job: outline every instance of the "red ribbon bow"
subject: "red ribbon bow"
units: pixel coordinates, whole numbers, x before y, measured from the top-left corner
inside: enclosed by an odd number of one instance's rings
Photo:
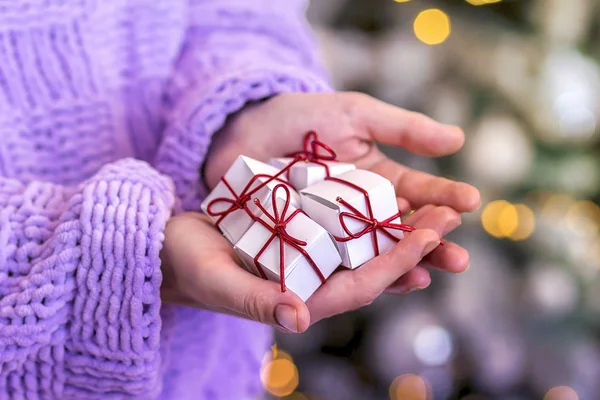
[[[317,132],[311,131],[305,135],[304,142],[304,150],[299,152],[292,153],[287,156],[295,158],[291,165],[301,161],[314,163],[323,166],[326,172],[326,176],[329,177],[330,173],[329,166],[323,161],[336,161],[336,153],[326,144],[318,140]],[[289,169],[288,171],[288,178],[289,176]],[[325,154],[322,154],[324,150]]]
[[[256,220],[256,218],[252,212],[247,208],[247,203],[251,198],[252,195],[275,179],[283,184],[290,184],[278,178],[285,171],[283,170],[277,174],[272,176],[267,174],[258,174],[252,177],[239,195],[235,191],[224,176],[221,179],[232,195],[232,198],[224,197],[215,198],[207,205],[207,213],[213,217],[219,217],[215,224],[218,227],[224,218],[234,211],[243,209],[252,219]],[[228,205],[228,208],[221,211],[213,211],[213,208],[218,204]],[[251,190],[253,184],[261,178],[268,178],[267,180],[259,184],[258,186]]]
[[[250,199],[252,195],[274,180],[287,185],[290,184],[278,177],[286,173],[288,178],[291,167],[297,163],[303,161],[316,163],[323,166],[326,171],[326,177],[330,176],[328,165],[321,161],[335,161],[336,155],[334,151],[327,145],[317,140],[318,136],[313,130],[305,135],[304,142],[304,151],[290,154],[295,159],[275,175],[259,174],[254,176],[243,189],[239,195],[235,192],[224,176],[221,179],[231,193],[233,198],[221,197],[213,199],[207,206],[207,214],[218,219],[215,223],[216,227],[232,212],[243,209],[253,220],[257,219],[247,207],[247,203]],[[213,211],[212,209],[219,203],[224,204],[228,207],[222,211]],[[251,190],[252,185],[260,178],[269,178]],[[319,149],[325,150],[328,154],[320,154]]]
[[[286,243],[301,253],[309,263],[323,284],[327,281],[314,261],[303,247],[308,243],[293,237],[286,230],[287,224],[292,221],[294,217],[303,211],[299,209],[296,210],[288,216],[286,215],[290,204],[290,190],[285,184],[278,184],[274,189],[271,197],[273,214],[269,213],[262,205],[258,199],[253,200],[263,213],[273,224],[272,226],[261,218],[255,219],[271,232],[271,235],[259,251],[254,258],[254,263],[263,279],[268,279],[259,263],[259,258],[264,252],[275,238],[279,238],[280,273],[281,292],[286,292],[284,269],[285,270],[284,250]],[[285,192],[285,197],[280,198],[285,201],[283,210],[279,211],[277,204],[277,191],[282,188]]]
[[[371,233],[374,251],[376,256],[380,255],[377,233],[379,231],[392,240],[396,242],[400,240],[387,231],[387,229],[399,230],[407,232],[413,232],[415,228],[405,224],[399,224],[390,222],[401,216],[401,211],[384,220],[380,221],[374,218],[371,202],[368,192],[363,188],[345,180],[333,177],[329,177],[325,179],[343,184],[359,191],[364,195],[368,215],[366,215],[340,197],[335,199],[353,212],[340,212],[339,217],[340,224],[348,237],[333,237],[339,242],[345,242],[362,237],[367,234]],[[346,219],[352,219],[362,222],[366,224],[365,228],[356,233],[350,231],[346,223]],[[439,244],[444,245],[443,240]]]

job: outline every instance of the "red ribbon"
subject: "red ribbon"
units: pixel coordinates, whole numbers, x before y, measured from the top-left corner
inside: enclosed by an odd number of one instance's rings
[[[279,178],[285,173],[289,179],[289,172],[292,166],[301,161],[312,162],[321,165],[325,168],[327,177],[330,176],[328,165],[321,161],[335,161],[336,155],[334,151],[327,145],[319,141],[316,133],[313,130],[305,135],[304,142],[304,151],[290,154],[295,159],[273,176],[266,174],[259,174],[253,177],[239,194],[235,192],[224,176],[221,179],[231,193],[232,198],[224,197],[215,198],[207,205],[207,214],[213,217],[219,217],[215,224],[217,227],[228,215],[237,210],[244,210],[252,219],[257,220],[256,216],[247,208],[247,203],[250,199],[252,195],[274,180],[288,185],[290,184]],[[218,212],[211,210],[219,203],[224,205],[228,208]],[[268,178],[268,179],[251,190],[252,185],[260,178]],[[322,149],[328,154],[320,154],[318,149]]]
[[[326,177],[330,177],[329,165],[324,161],[336,161],[336,153],[326,144],[318,140],[317,132],[311,131],[305,135],[304,142],[304,150],[302,151],[289,154],[288,157],[295,157],[291,164],[294,164],[301,161],[314,163],[324,167],[326,172]],[[289,169],[287,173],[289,179]],[[322,154],[324,150],[325,154]]]
[[[270,214],[262,205],[258,199],[253,200],[263,213],[273,224],[272,226],[261,218],[255,219],[271,232],[271,235],[259,251],[254,258],[254,263],[263,279],[268,279],[259,263],[259,258],[264,252],[275,238],[279,238],[280,273],[281,292],[286,292],[285,279],[285,268],[284,251],[286,243],[301,253],[309,263],[323,284],[327,281],[314,261],[303,247],[307,245],[306,242],[293,237],[286,230],[287,224],[291,222],[295,216],[304,212],[298,208],[288,216],[286,215],[290,204],[290,191],[288,187],[283,184],[278,184],[273,190],[271,198],[273,210],[273,214]],[[284,189],[286,196],[281,198],[284,202],[283,210],[279,211],[277,204],[277,197],[276,192],[280,189]]]
[[[377,233],[379,231],[392,240],[396,242],[400,240],[387,231],[387,229],[399,230],[407,232],[413,232],[415,228],[405,224],[399,224],[390,222],[401,216],[401,211],[384,220],[380,221],[374,218],[369,193],[363,188],[351,182],[335,177],[328,177],[327,180],[334,181],[343,184],[361,192],[364,196],[368,215],[364,214],[340,197],[336,197],[336,201],[348,208],[352,212],[341,212],[339,216],[340,224],[347,236],[345,237],[333,237],[339,242],[345,242],[362,237],[367,234],[371,233],[374,251],[376,256],[380,255]],[[352,219],[362,222],[366,224],[365,228],[355,233],[351,232],[346,223],[346,219]],[[439,243],[443,245],[443,240]]]
[[[284,184],[288,185],[290,184],[278,178],[280,175],[286,172],[290,165],[272,176],[267,174],[258,174],[252,177],[239,195],[235,191],[224,176],[221,179],[232,195],[232,198],[224,197],[215,198],[207,205],[207,214],[213,217],[219,217],[215,224],[217,227],[222,222],[224,218],[234,211],[243,209],[254,221],[258,218],[251,212],[247,206],[247,202],[250,200],[252,195],[272,181],[275,180]],[[222,211],[214,211],[211,209],[218,204],[228,205],[228,207]],[[252,185],[261,178],[269,178],[251,190]]]

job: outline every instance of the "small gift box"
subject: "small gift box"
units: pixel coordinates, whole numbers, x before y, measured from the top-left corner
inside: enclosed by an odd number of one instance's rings
[[[239,156],[218,184],[202,203],[201,207],[205,214],[211,217],[224,235],[232,243],[236,243],[263,212],[250,200],[255,198],[263,202],[269,199],[274,188],[279,184],[284,183],[289,186],[284,175],[285,171],[281,171],[272,166],[245,156]],[[297,192],[290,190],[289,199],[292,205],[300,208],[300,200]]]
[[[415,228],[401,224],[400,213],[398,209],[394,187],[390,181],[379,175],[365,170],[356,169],[335,177],[329,177],[322,181],[308,187],[300,192],[303,210],[314,220],[332,234],[336,240],[342,259],[342,266],[354,269],[378,255],[389,251],[403,236],[403,231],[411,231]]]
[[[304,150],[290,155],[289,157],[271,159],[268,163],[280,169],[283,169],[289,166],[286,171],[286,176],[291,185],[297,190],[301,190],[330,176],[337,176],[345,172],[355,169],[353,164],[337,162],[335,152],[327,145],[319,141],[315,132],[310,132],[305,136],[304,143]]]
[[[235,245],[235,249],[244,266],[251,272],[266,279],[280,281],[282,292],[288,288],[305,301],[319,288],[340,264],[341,259],[334,240],[326,230],[308,217],[302,210],[296,208],[289,203],[291,191],[287,186],[280,184],[274,190],[266,209],[257,198],[255,202],[262,212],[262,216],[257,220]]]

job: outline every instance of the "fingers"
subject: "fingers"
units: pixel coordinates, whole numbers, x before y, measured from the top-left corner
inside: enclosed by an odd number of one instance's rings
[[[428,156],[441,156],[456,153],[463,145],[465,140],[463,131],[459,127],[448,126],[437,122],[419,113],[409,111],[396,107],[363,94],[355,93],[341,93],[347,112],[353,120],[357,132],[365,132],[369,135],[366,138],[390,145],[401,147],[416,154]]]
[[[402,295],[427,288],[431,284],[431,279],[429,271],[421,266],[417,266],[398,279],[385,290],[385,293],[390,294]]]
[[[310,315],[308,309],[302,300],[291,291],[281,292],[279,284],[255,276],[238,265],[236,256],[231,246],[214,227],[201,217],[185,214],[171,219],[165,231],[165,244],[169,250],[164,260],[170,265],[170,278],[172,290],[177,292],[174,300],[198,307],[232,314],[274,326],[278,326],[292,332],[303,332],[309,327]]]
[[[346,270],[335,273],[307,302],[313,323],[324,318],[368,305],[383,293],[385,289],[419,263],[421,259],[439,245],[440,236],[433,230],[429,229],[419,229],[408,235],[389,252],[373,259],[356,270]]]
[[[461,182],[457,182],[418,171],[412,170],[395,162],[386,157],[384,157],[370,168],[371,171],[383,176],[390,180],[394,185],[398,195],[407,200],[413,208],[418,208],[428,204],[442,205],[450,207],[459,212],[472,212],[479,208],[481,202],[481,198],[478,190],[472,186]]]
[[[423,260],[421,265],[438,269],[451,273],[456,273],[456,274],[465,272],[469,268],[470,259],[468,251],[462,247],[452,242],[445,242],[444,245],[437,248]]]
[[[411,210],[411,206],[409,202],[404,198],[402,198],[398,197],[397,200],[398,210],[403,213],[401,214],[406,214],[410,212]]]
[[[227,265],[217,265],[203,273],[203,288],[205,292],[202,296],[203,301],[217,307],[225,308],[252,320],[275,326],[280,326],[292,332],[302,332],[308,328],[310,321],[310,316],[306,306],[299,297],[289,290],[282,293],[278,284],[253,275],[234,263]]]
[[[442,237],[446,235],[460,225],[461,221],[460,215],[455,211],[447,207],[436,207],[429,205],[418,210],[413,214],[404,220],[404,222],[417,228],[427,227],[436,231]],[[438,247],[424,259],[421,265],[431,267],[452,273],[459,273],[463,272],[467,269],[469,262],[469,256],[467,251],[463,248],[451,242],[447,242],[442,246]]]
[[[437,232],[441,238],[453,230],[461,224],[461,218],[459,213],[448,207],[443,206],[439,207],[431,206],[427,206],[418,210],[403,221],[405,223],[419,229],[425,228],[432,229]]]

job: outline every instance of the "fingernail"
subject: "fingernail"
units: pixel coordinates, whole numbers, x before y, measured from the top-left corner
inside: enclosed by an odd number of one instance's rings
[[[429,242],[425,247],[421,255],[421,258],[423,258],[435,249],[440,243],[439,239],[438,241]]]
[[[407,291],[406,294],[408,294],[419,291],[426,289],[429,285],[425,286],[422,286],[413,288]]]
[[[481,207],[483,202],[481,199],[479,203],[477,206],[474,211],[478,211]]]
[[[460,220],[455,220],[448,223],[447,228],[446,230],[449,232],[455,229],[461,225],[462,223],[463,222],[459,219]]]
[[[408,287],[401,291],[401,294],[405,294],[404,295],[415,292],[423,290],[430,286],[431,282],[431,281],[426,284],[427,285],[412,287],[413,288]]]
[[[281,326],[289,331],[294,332],[298,332],[297,318],[297,314],[296,309],[288,305],[281,304],[277,306],[275,310],[275,317],[277,321]]]

